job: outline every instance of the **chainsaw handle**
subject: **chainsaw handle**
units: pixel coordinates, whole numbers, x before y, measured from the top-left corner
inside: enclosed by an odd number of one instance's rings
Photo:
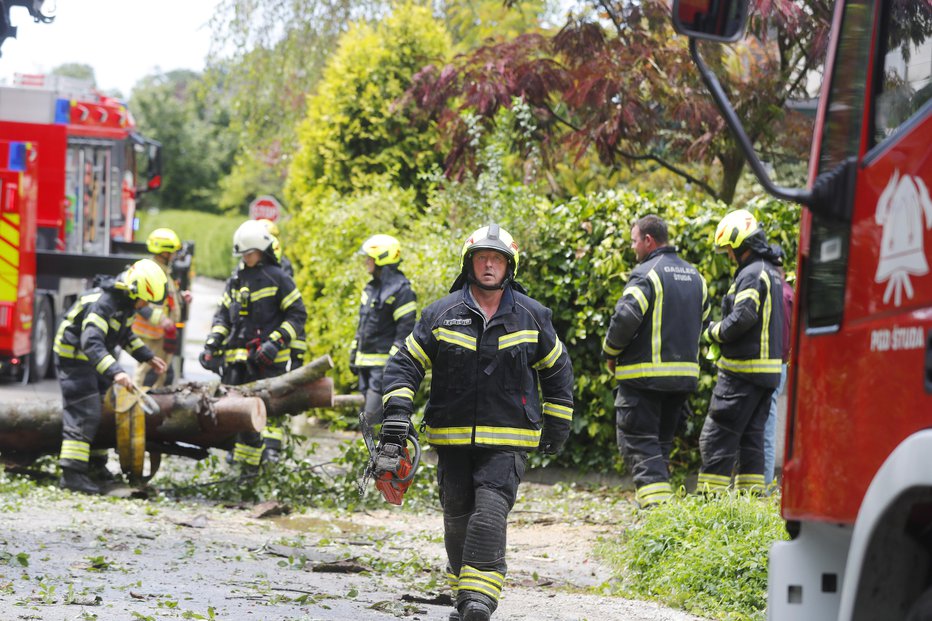
[[[397,484],[404,484],[412,481],[418,469],[421,456],[421,448],[416,435],[412,427],[412,429],[407,439],[413,444],[414,450],[414,454],[412,460],[412,466],[409,474],[405,477],[398,479]]]

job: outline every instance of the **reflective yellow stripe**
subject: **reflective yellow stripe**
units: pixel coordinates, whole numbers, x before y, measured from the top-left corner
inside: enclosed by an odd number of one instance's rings
[[[260,434],[262,438],[274,440],[284,440],[284,433],[282,428],[277,426],[267,426],[262,430],[261,434]]]
[[[499,345],[499,350],[501,350],[524,343],[529,343],[536,344],[538,341],[539,331],[535,330],[523,330],[501,336],[498,341]]]
[[[610,346],[607,340],[608,337],[606,336],[603,342],[603,351],[610,356],[618,356],[622,350]]]
[[[427,425],[426,432],[429,443],[435,445],[470,445],[472,440],[472,427],[449,427],[435,428]]]
[[[669,482],[658,482],[637,488],[636,493],[636,500],[641,507],[644,507],[664,502],[670,499],[673,495],[673,491]]]
[[[393,318],[396,322],[402,317],[408,314],[416,312],[416,303],[413,301],[400,306],[393,313]]]
[[[388,354],[367,353],[357,352],[355,360],[355,366],[385,366],[389,358]]]
[[[109,318],[108,323],[109,327],[117,331],[121,329],[123,327],[121,323],[113,318]]]
[[[518,428],[483,426],[477,426],[475,432],[475,441],[477,444],[517,446],[534,448],[538,446],[541,434],[541,430],[535,430]]]
[[[74,461],[89,462],[90,446],[87,442],[72,440],[63,440],[61,446],[60,459],[69,459]]]
[[[482,571],[468,565],[464,565],[460,573],[458,587],[459,591],[473,591],[482,593],[498,601],[501,596],[501,591],[504,581],[504,577],[501,573],[492,571]]]
[[[227,350],[224,354],[224,359],[225,363],[230,364],[242,362],[246,362],[248,359],[248,351],[244,348],[236,348]]]
[[[772,296],[770,278],[766,271],[762,270],[760,277],[764,284],[766,292],[767,303],[763,310],[761,334],[760,357],[764,359],[770,358],[769,344],[770,345],[769,337],[772,309],[774,302]]]
[[[543,407],[543,414],[566,420],[572,420],[573,414],[573,409],[568,407],[548,402],[544,402]]]
[[[289,334],[290,339],[295,339],[297,336],[297,332],[295,328],[288,321],[283,321],[279,327],[282,330]]]
[[[278,291],[278,286],[270,286],[251,292],[250,293],[250,300],[254,302],[265,298],[275,296]],[[283,299],[282,304],[285,303]]]
[[[210,333],[218,334],[224,337],[228,336],[230,332],[226,326],[222,325],[215,325],[211,327]]]
[[[649,303],[644,294],[639,288],[635,286],[627,287],[623,290],[622,297],[629,296],[633,297],[638,304],[640,308],[642,315],[646,313]]]
[[[531,366],[536,370],[548,369],[554,366],[561,354],[563,349],[563,345],[558,339],[553,349],[542,359]]]
[[[300,339],[293,339],[290,343],[291,349],[301,351],[307,351],[307,345],[305,341]]]
[[[235,443],[233,457],[235,462],[245,463],[249,465],[257,466],[261,463],[261,458],[264,447],[254,447],[240,443]]]
[[[117,363],[115,359],[111,354],[106,354],[100,361],[96,366],[97,373],[103,374],[112,366]]]
[[[387,403],[388,400],[393,397],[396,397],[413,401],[414,395],[414,391],[410,388],[406,387],[402,387],[391,391],[385,394],[382,399],[383,404]]]
[[[458,576],[454,574],[447,568],[445,573],[445,577],[447,581],[448,586],[454,591],[454,598],[458,587],[459,580]]]
[[[765,488],[765,480],[763,474],[738,474],[735,478],[735,488],[740,491],[763,492]]]
[[[646,377],[682,377],[699,378],[699,367],[698,363],[681,362],[662,362],[660,363],[646,363],[616,366],[615,375],[616,380],[625,380]]]
[[[418,361],[425,370],[430,367],[431,361],[423,349],[411,333],[405,340],[405,344],[409,353]]]
[[[290,293],[281,300],[280,307],[281,310],[285,310],[288,308],[301,298],[300,291],[296,288]]]
[[[654,285],[654,306],[652,316],[652,362],[656,365],[661,364],[662,332],[661,334],[662,322],[663,300],[663,292],[662,283],[658,274],[653,269],[648,273],[648,277]]]
[[[463,347],[476,352],[476,341],[475,337],[441,327],[433,330],[433,334],[438,341],[446,342]]]
[[[711,337],[716,341],[721,342],[720,332],[721,326],[721,322],[716,322],[718,323],[714,323],[710,331]]]
[[[89,313],[85,318],[82,327],[82,331],[87,328],[89,324],[96,326],[106,335],[109,330],[107,321],[102,317],[95,313]]]
[[[730,477],[708,473],[699,473],[697,484],[697,491],[702,492],[717,492],[727,490],[730,484]]]
[[[287,362],[291,357],[291,352],[290,348],[283,348],[277,353],[274,359],[274,363],[280,363]]]
[[[142,341],[142,340],[135,336],[133,336],[129,342],[128,348],[130,353],[134,352],[146,346]]]
[[[393,344],[388,353],[389,358],[391,358],[400,349],[395,345]]]
[[[75,347],[67,344],[56,341],[53,347],[53,351],[59,355],[59,357],[63,358],[81,360],[87,361],[88,359],[86,355],[79,350],[76,351]]]
[[[735,299],[735,305],[744,300],[749,299],[753,300],[755,307],[755,311],[759,310],[760,306],[760,299],[759,292],[755,289],[747,289],[738,294]]]
[[[708,296],[708,289],[707,284],[704,278],[700,277],[702,285],[702,303],[704,310],[702,319],[704,323],[711,311],[711,305],[707,304]]]
[[[723,356],[717,361],[717,366],[721,369],[737,373],[774,373],[779,374],[782,370],[782,359],[742,359],[740,360],[727,358]]]

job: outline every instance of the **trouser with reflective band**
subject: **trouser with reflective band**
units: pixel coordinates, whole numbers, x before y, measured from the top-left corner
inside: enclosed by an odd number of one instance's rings
[[[239,385],[262,379],[280,376],[286,372],[286,363],[280,363],[273,366],[263,366],[251,363],[237,363],[224,368],[223,382],[232,385]],[[265,445],[262,434],[258,432],[240,432],[236,437],[233,454],[233,461],[256,467],[260,464]]]
[[[89,364],[74,363],[68,362],[64,363],[56,356],[56,368],[62,394],[63,412],[62,446],[60,456],[60,466],[86,473],[91,456],[90,446],[96,436],[102,416],[102,396],[110,386],[110,381],[96,372]]]
[[[635,389],[622,383],[617,386],[615,402],[618,446],[628,469],[632,474],[637,489],[636,498],[639,505],[644,507],[668,500],[672,495],[672,488],[669,482],[669,462],[673,439],[682,418],[683,409],[688,393],[672,393]]]
[[[756,491],[763,488],[764,455],[763,450],[763,435],[774,388],[766,388],[720,370],[710,403],[710,408],[700,436],[700,449],[702,461],[698,482],[698,491],[721,491],[729,488],[732,472],[737,471],[736,488],[741,490]]]
[[[524,451],[501,451],[473,448],[438,448],[438,481],[444,514],[444,540],[448,558],[448,579],[454,578],[458,604],[470,599],[482,601],[494,611],[498,604],[507,568],[505,557],[507,526],[507,517],[516,500],[518,487],[526,469],[527,455]]]
[[[380,424],[383,418],[382,405],[382,380],[384,368],[382,365],[377,367],[362,367],[358,368],[359,389],[365,398],[364,411],[370,424],[375,425]]]
[[[284,437],[284,431],[281,425],[281,420],[276,419],[275,421],[270,421],[260,434],[265,447],[275,450],[281,450]]]
[[[134,381],[138,387],[156,388],[173,384],[174,378],[174,370],[171,366],[173,355],[165,353],[164,344],[164,339],[141,339],[144,344],[152,351],[155,356],[164,360],[168,366],[167,371],[162,374],[158,374],[149,362],[139,364],[134,375]]]

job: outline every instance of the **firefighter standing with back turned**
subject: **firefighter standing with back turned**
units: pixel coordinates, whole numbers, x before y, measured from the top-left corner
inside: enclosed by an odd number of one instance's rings
[[[277,263],[273,247],[274,238],[260,221],[248,220],[239,227],[233,236],[233,253],[243,258],[239,268],[228,280],[200,359],[202,366],[213,371],[221,371],[224,384],[237,385],[265,378],[275,377],[285,373],[291,354],[289,345],[306,322],[306,312],[300,293],[292,279],[284,273]],[[281,449],[280,438],[264,438],[258,433],[241,433],[237,438],[233,453],[233,462],[240,464],[243,473],[256,473],[262,460],[264,448],[269,452],[265,459],[274,460]]]
[[[161,303],[165,296],[167,279],[161,267],[150,259],[142,259],[115,278],[104,277],[97,287],[82,294],[66,314],[56,333],[54,348],[56,365],[63,401],[63,424],[60,462],[62,473],[60,484],[62,488],[89,494],[98,494],[102,491],[96,479],[106,478],[106,451],[92,455],[91,450],[102,417],[102,396],[113,382],[131,390],[134,385],[130,377],[117,362],[116,347],[123,346],[138,362],[148,362],[157,373],[164,373],[167,366],[164,360],[155,356],[132,331],[135,312],[151,303]]]
[[[401,346],[414,327],[416,316],[416,296],[407,278],[398,268],[401,258],[400,242],[392,236],[380,234],[371,237],[363,243],[359,253],[364,256],[371,279],[364,289],[361,300],[358,326],[350,350],[350,367],[359,377],[359,389],[365,398],[364,412],[371,426],[380,423],[382,419],[382,392],[384,368],[388,360]]]
[[[495,224],[476,230],[465,242],[462,252],[462,270],[447,296],[429,305],[399,352],[389,360],[383,376],[385,419],[379,443],[403,446],[410,427],[413,399],[428,369],[432,367],[432,379],[423,427],[439,458],[437,474],[444,517],[444,538],[449,564],[446,572],[456,594],[457,610],[450,615],[450,620],[487,621],[498,605],[506,571],[505,557],[507,517],[515,501],[530,449],[552,454],[560,450],[569,433],[573,410],[573,374],[570,360],[552,325],[550,310],[528,297],[514,280],[519,260],[518,246],[508,233]]]
[[[632,272],[612,317],[603,347],[608,367],[618,381],[615,396],[618,446],[634,479],[638,506],[646,508],[669,499],[673,492],[669,480],[669,461],[674,435],[680,422],[682,409],[688,395],[696,390],[699,376],[698,353],[703,323],[708,317],[709,307],[706,283],[696,269],[678,256],[675,248],[668,245],[667,224],[656,215],[647,215],[639,219],[632,229],[632,242],[639,264]]]
[[[773,392],[781,380],[783,320],[782,279],[777,270],[778,258],[753,215],[744,209],[727,213],[718,226],[714,238],[715,251],[728,253],[730,259],[737,264],[734,280],[722,302],[722,321],[709,325],[703,336],[712,343],[720,346],[721,355],[717,363],[719,370],[707,417],[700,436],[701,467],[698,479],[698,491],[715,492],[727,489],[737,460],[736,489],[751,492],[764,491],[764,470],[763,435]]]
[[[133,331],[156,356],[163,359],[168,366],[168,370],[163,374],[156,373],[149,363],[143,363],[138,366],[134,378],[135,383],[141,387],[154,388],[173,384],[174,374],[172,367],[172,358],[178,349],[177,324],[182,318],[182,304],[191,304],[191,291],[179,291],[171,273],[173,256],[182,248],[182,241],[172,229],[160,228],[153,231],[147,238],[147,249],[153,255],[152,259],[164,270],[167,280],[167,290],[164,304],[150,304],[137,311],[133,327]]]

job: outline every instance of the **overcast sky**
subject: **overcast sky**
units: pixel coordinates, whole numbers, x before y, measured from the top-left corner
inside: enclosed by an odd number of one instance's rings
[[[0,80],[10,84],[14,73],[45,73],[64,63],[84,63],[94,68],[98,86],[102,90],[117,89],[126,97],[139,79],[160,69],[164,72],[179,68],[203,70],[210,43],[209,21],[218,0],[56,0],[46,0],[46,6],[54,6],[56,18],[52,24],[35,24],[24,7],[12,7],[11,22],[19,29],[17,39],[7,39],[0,48]]]

